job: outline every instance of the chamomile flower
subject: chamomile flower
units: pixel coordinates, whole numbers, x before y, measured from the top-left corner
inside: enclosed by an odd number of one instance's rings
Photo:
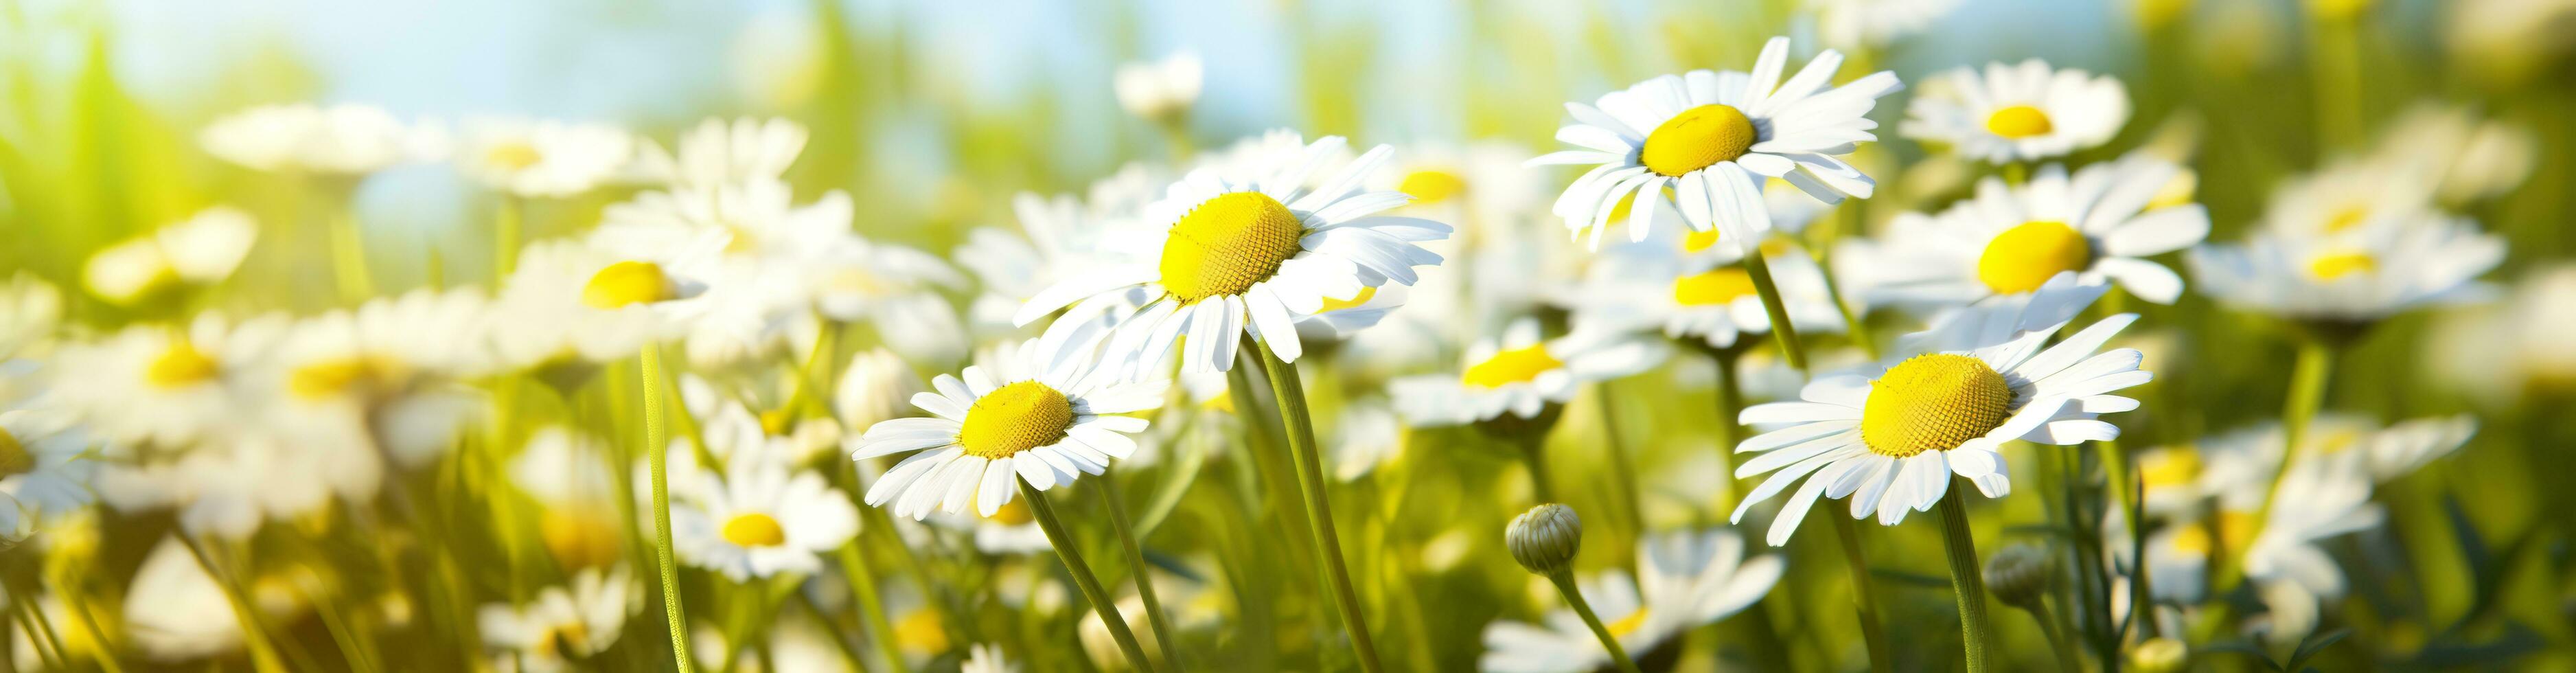
[[[1113,82],[1114,93],[1120,106],[1132,114],[1150,121],[1165,123],[1186,115],[1201,93],[1204,66],[1195,52],[1183,50],[1156,61],[1124,63],[1117,68]]]
[[[1574,307],[1576,330],[1599,329],[1616,331],[1657,330],[1671,338],[1702,343],[1711,348],[1728,348],[1770,332],[1770,319],[1748,271],[1710,237],[1695,234],[1680,242],[1654,241],[1620,247],[1603,256],[1604,264],[1595,265],[1582,286],[1561,301]],[[1783,238],[1756,247],[1767,263],[1792,321],[1801,334],[1842,332],[1846,328],[1827,288],[1824,273],[1811,257]]]
[[[2199,203],[2150,208],[2159,191],[2181,172],[2179,166],[2141,154],[2117,161],[2094,164],[2070,174],[2059,164],[2043,165],[2025,185],[2011,186],[1992,176],[1978,183],[1976,196],[1936,215],[1900,214],[1890,223],[1884,246],[1875,246],[1864,263],[1870,299],[1924,306],[1952,306],[1993,296],[2031,292],[2061,272],[2075,271],[2083,283],[2106,279],[2150,303],[2170,304],[2182,294],[2182,279],[2170,269],[2145,258],[2199,244],[2211,228],[2208,213]]]
[[[184,326],[144,325],[129,327],[97,342],[69,345],[59,354],[62,367],[82,374],[60,378],[54,389],[58,401],[81,414],[103,437],[124,444],[144,443],[179,448],[198,438],[236,428],[259,411],[250,380],[276,347],[288,324],[283,317],[267,317],[236,323],[214,313],[204,313]]]
[[[2100,414],[2135,409],[2136,400],[2107,393],[2147,382],[2152,375],[2137,369],[2141,353],[2129,348],[2094,354],[2105,341],[2135,320],[2135,313],[2108,317],[2043,349],[2061,328],[2108,289],[2103,285],[2080,285],[2066,272],[2028,295],[2012,295],[1961,310],[1903,343],[1911,357],[1817,378],[1800,392],[1801,401],[1767,403],[1744,409],[1738,421],[1769,430],[1737,445],[1738,454],[1759,454],[1738,464],[1737,478],[1771,473],[1731,515],[1738,522],[1753,504],[1771,498],[1803,478],[1806,484],[1790,497],[1765,538],[1774,546],[1784,545],[1819,497],[1848,498],[1854,519],[1876,513],[1880,524],[1895,525],[1910,511],[1927,511],[1943,498],[1956,476],[1968,479],[1988,498],[2003,497],[2011,487],[2000,447],[2011,440],[2068,445],[2117,437],[2118,428],[2095,418]]]
[[[503,119],[478,119],[466,121],[454,161],[460,173],[495,190],[519,197],[563,197],[583,193],[616,178],[627,166],[633,152],[634,138],[621,128],[602,124],[583,124],[549,120]]]
[[[1584,384],[1635,374],[1660,362],[1665,353],[1656,343],[1604,331],[1582,331],[1552,340],[1543,340],[1538,320],[1523,317],[1504,330],[1499,339],[1482,339],[1467,348],[1460,373],[1404,377],[1388,383],[1397,410],[1410,423],[1417,426],[1457,425],[1495,419],[1507,413],[1525,419],[1540,417],[1549,406],[1569,402]]]
[[[257,235],[257,224],[248,213],[226,206],[213,206],[184,220],[168,224],[140,236],[117,243],[95,253],[83,267],[83,284],[93,294],[114,304],[130,305],[166,289],[211,286],[229,277],[248,253]]]
[[[1112,237],[1142,235],[1137,219],[1159,185],[1152,182],[1150,170],[1131,165],[1114,176],[1094,184],[1087,199],[1066,195],[1048,197],[1025,193],[1014,197],[1012,204],[1020,232],[988,227],[975,229],[955,252],[956,260],[976,276],[984,291],[974,301],[971,313],[978,326],[1007,326],[1020,306],[1046,288],[1088,268],[1101,257],[1104,243]]]
[[[253,107],[214,121],[201,131],[198,140],[206,151],[226,161],[259,171],[297,172],[314,175],[360,176],[401,163],[436,156],[442,139],[434,130],[409,126],[381,108],[350,103],[323,107],[302,103]]]
[[[692,496],[673,511],[674,548],[685,562],[721,573],[734,581],[770,577],[782,572],[810,574],[821,569],[820,554],[840,547],[856,535],[859,526],[858,513],[845,496],[828,485],[821,475],[766,461],[734,460],[721,486]]]
[[[989,554],[1035,554],[1048,552],[1053,548],[1041,526],[1037,523],[1033,513],[1023,501],[1014,500],[999,507],[993,514],[974,517],[972,525],[974,544],[977,550]]]
[[[968,659],[960,665],[960,673],[1011,673],[1019,669],[1009,663],[997,644],[978,644],[970,647]]]
[[[2371,228],[2342,236],[2303,236],[2261,232],[2242,245],[2203,245],[2189,251],[2185,259],[2201,292],[2229,306],[2298,320],[2342,324],[2367,324],[2414,308],[2474,302],[2486,298],[2492,288],[2474,279],[2501,263],[2506,249],[2503,240],[2480,232],[2467,220],[2427,215],[2420,219]]]
[[[322,511],[337,499],[365,503],[375,496],[383,478],[384,463],[368,447],[340,438],[288,439],[285,432],[254,432],[199,446],[166,460],[156,455],[142,460],[103,464],[95,484],[101,501],[122,512],[137,512],[174,509],[180,528],[191,534],[235,540],[249,539],[265,522],[292,520]]]
[[[2262,221],[2263,231],[2284,236],[2316,238],[2334,237],[2359,238],[2381,229],[2419,225],[2435,217],[2432,213],[2435,180],[2430,179],[2428,165],[2421,163],[2346,159],[2334,162],[2316,172],[2287,179],[2271,194]]]
[[[1909,138],[1947,145],[1958,155],[1998,164],[2052,159],[2101,145],[2116,135],[2132,112],[2125,87],[2115,78],[2075,69],[2055,69],[2035,57],[2017,64],[1989,63],[1984,68],[1962,67],[1932,77],[1910,104],[1899,131]]]
[[[126,623],[124,630],[132,645],[151,661],[169,664],[224,654],[242,647],[242,623],[225,591],[174,535],[152,546],[130,581],[122,609]],[[293,610],[293,603],[261,595],[255,608],[273,619]]]
[[[89,483],[97,465],[86,457],[94,442],[71,415],[52,408],[0,410],[0,538],[18,538],[50,514],[57,515],[90,502],[93,498]]]
[[[677,335],[685,320],[704,312],[716,257],[726,240],[720,233],[691,236],[648,236],[638,233],[601,231],[583,240],[549,240],[526,245],[492,308],[488,337],[498,364],[506,368],[538,368],[605,362],[631,356],[646,344]]]
[[[1639,576],[1634,582],[1624,570],[1614,569],[1578,582],[1585,600],[1625,650],[1642,657],[1693,629],[1725,619],[1759,602],[1781,578],[1786,565],[1777,553],[1745,558],[1746,544],[1734,532],[1719,527],[1696,531],[1684,530],[1650,536],[1638,543]],[[1487,649],[1478,659],[1479,669],[1498,673],[1553,673],[1600,670],[1611,665],[1611,656],[1576,613],[1568,608],[1550,612],[1542,625],[1503,620],[1487,625],[1482,638]]]
[[[893,514],[922,520],[935,509],[955,513],[969,510],[990,518],[1014,498],[1018,479],[1041,491],[1078,479],[1081,474],[1101,474],[1112,460],[1130,457],[1138,445],[1128,434],[1142,433],[1150,424],[1145,419],[1121,414],[1160,407],[1168,384],[1162,381],[1128,382],[1095,365],[1090,348],[1055,350],[1030,340],[1008,345],[958,376],[942,374],[933,380],[935,391],[916,394],[911,401],[934,417],[895,419],[874,424],[861,437],[852,458],[862,460],[904,452],[918,452],[893,466],[877,479],[864,497],[867,505],[892,507]]]
[[[679,137],[674,154],[647,139],[637,153],[642,176],[674,188],[707,188],[727,185],[778,180],[799,156],[809,136],[807,129],[792,121],[775,118],[764,120],[746,117],[732,120],[706,119]]]
[[[1817,12],[1818,34],[1828,46],[1845,49],[1871,49],[1882,48],[1907,35],[1921,31],[1953,10],[1960,4],[1960,0],[1807,0],[1804,4]]]
[[[2505,121],[2482,118],[2470,109],[2427,102],[2413,105],[2388,123],[2370,158],[2375,162],[2421,166],[2421,174],[2429,180],[2440,203],[2458,205],[2508,194],[2527,179],[2535,167],[2540,143],[2529,128]]]
[[[296,441],[347,447],[373,448],[406,465],[416,465],[450,446],[460,426],[483,408],[481,395],[460,381],[487,372],[491,361],[490,350],[471,336],[483,333],[489,304],[477,289],[443,291],[421,290],[397,297],[373,300],[353,310],[335,311],[296,322],[279,341],[271,386],[283,395],[284,431]],[[351,451],[364,456],[376,451]]]
[[[1049,341],[1062,342],[1066,331],[1103,316],[1117,326],[1106,357],[1134,360],[1150,369],[1179,342],[1183,369],[1227,371],[1234,365],[1240,335],[1255,337],[1277,358],[1292,362],[1303,353],[1294,320],[1320,312],[1328,299],[1349,298],[1384,284],[1412,285],[1420,278],[1413,267],[1435,265],[1442,259],[1416,244],[1446,238],[1451,227],[1427,220],[1371,215],[1406,202],[1410,197],[1398,192],[1360,192],[1361,183],[1391,153],[1385,146],[1376,147],[1313,189],[1305,187],[1317,161],[1343,147],[1341,137],[1326,137],[1296,153],[1268,156],[1265,174],[1248,182],[1231,181],[1201,169],[1170,186],[1164,199],[1148,205],[1143,221],[1166,226],[1162,240],[1143,240],[1136,261],[1090,268],[1037,294],[1013,316],[1023,326],[1069,305],[1070,309],[1049,328]]]
[[[1680,76],[1664,75],[1600,97],[1596,105],[1566,104],[1576,123],[1560,128],[1556,138],[1584,149],[1556,152],[1529,160],[1529,165],[1598,164],[1567,187],[1552,209],[1578,237],[1589,231],[1595,246],[1620,203],[1632,197],[1674,203],[1687,229],[1717,232],[1737,250],[1774,228],[1762,196],[1766,177],[1783,178],[1817,200],[1836,204],[1847,196],[1867,198],[1875,191],[1872,179],[1836,156],[1851,153],[1858,142],[1875,141],[1876,123],[1865,116],[1879,98],[1902,87],[1893,72],[1874,73],[1840,86],[1828,88],[1844,57],[1827,49],[1783,82],[1790,44],[1786,37],[1770,39],[1750,72],[1695,70]],[[1632,238],[1642,240],[1652,228],[1658,208],[1642,208],[1630,224]]]
[[[2527,271],[2508,301],[2445,320],[2425,342],[2429,357],[2424,358],[2423,372],[2450,387],[2486,402],[2506,404],[2529,399],[2544,400],[2576,390],[2576,341],[2566,337],[2576,333],[2576,313],[2562,308],[2576,305],[2576,265],[2559,263]]]
[[[568,586],[549,586],[524,605],[487,604],[477,611],[477,623],[486,645],[500,651],[498,659],[511,664],[501,668],[529,672],[561,671],[578,668],[577,663],[614,646],[628,619],[644,604],[643,588],[623,565],[605,570],[590,567],[574,575]]]

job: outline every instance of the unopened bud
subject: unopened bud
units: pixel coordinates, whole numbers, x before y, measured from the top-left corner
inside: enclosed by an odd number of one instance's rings
[[[1506,543],[1515,560],[1533,574],[1550,575],[1566,571],[1579,550],[1582,532],[1580,519],[1574,510],[1562,504],[1546,503],[1534,507],[1514,519],[1506,529]]]
[[[2051,560],[2045,551],[2028,545],[2015,545],[2000,550],[1989,557],[1983,569],[1983,577],[1989,591],[2005,604],[2025,608],[2036,605],[2046,590],[2051,569]]]

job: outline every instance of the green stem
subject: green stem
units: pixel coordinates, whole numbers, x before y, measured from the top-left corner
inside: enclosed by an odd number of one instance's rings
[[[1534,437],[1515,437],[1514,441],[1520,449],[1527,466],[1536,503],[1562,502],[1555,497],[1545,455],[1545,445],[1544,434]]]
[[[1266,347],[1259,347],[1257,353],[1272,389],[1293,458],[1298,464],[1298,475],[1311,529],[1334,591],[1334,598],[1358,659],[1364,670],[1374,673],[1382,669],[1343,558],[1334,525],[1313,429],[1298,373],[1291,364],[1283,361]]]
[[[2161,635],[2151,607],[2152,594],[2149,573],[2143,562],[2145,532],[2143,521],[2143,484],[2138,481],[2136,469],[2115,439],[2094,443],[2119,497],[2131,540],[2130,577],[2129,591],[2130,595],[2128,622],[2135,624],[2144,638],[2153,638]]]
[[[500,287],[514,270],[522,236],[524,212],[524,201],[515,195],[502,194],[495,218],[494,245],[494,277],[495,287]]]
[[[35,652],[40,663],[48,670],[65,670],[69,669],[68,654],[45,620],[41,609],[33,599],[33,593],[24,591],[13,597],[11,608],[18,613],[18,625],[28,638],[30,648]]]
[[[1861,545],[1854,520],[1840,512],[1828,512],[1826,518],[1832,520],[1847,561],[1847,570],[1852,586],[1853,598],[1873,673],[1887,673],[1893,668],[1888,645],[1874,599],[1873,582],[1865,552]]]
[[[2253,520],[2254,532],[2245,539],[2256,539],[2268,521],[2281,486],[2292,469],[2308,424],[2321,406],[2336,355],[2335,348],[2323,339],[2307,336],[2299,346],[2283,417],[2284,438],[2281,455],[2261,505]],[[2232,589],[2236,580],[2241,579],[2241,563],[2229,563],[2218,587],[2222,590]]]
[[[1771,326],[1771,331],[1787,362],[1803,376],[1809,372],[1808,360],[1795,327],[1791,321],[1781,295],[1758,247],[1745,254],[1743,264],[1763,304]]]
[[[1639,480],[1619,423],[1619,409],[1613,389],[1613,382],[1605,380],[1595,385],[1596,399],[1602,419],[1605,444],[1614,478],[1618,480],[1632,540],[1642,535],[1644,525]]]
[[[1019,483],[1020,495],[1027,503],[1058,556],[1131,665],[1138,671],[1150,672],[1154,669],[1112,600],[1081,555],[1077,541],[1072,539],[1043,493],[1027,482],[1014,479]]]
[[[2017,160],[2006,164],[2001,167],[2002,176],[2009,185],[2016,186],[2022,185],[2027,181],[2028,165]]]
[[[1141,551],[1140,542],[1132,532],[1131,524],[1111,475],[1104,474],[1098,479],[1102,487],[1095,491],[1106,506],[1114,529],[1124,549],[1132,580],[1147,613],[1148,622],[1167,667],[1176,671],[1183,669],[1175,638],[1157,596]]]
[[[668,436],[663,410],[659,345],[647,345],[640,353],[640,371],[642,383],[646,449],[656,538],[656,563],[675,664],[682,673],[694,670],[688,642],[689,636],[675,561],[667,475]]]
[[[183,535],[181,541],[222,591],[241,625],[245,646],[250,653],[254,669],[262,673],[278,673],[287,670],[257,611],[235,578],[226,573],[213,562],[206,550],[197,540]]]
[[[1956,601],[1962,624],[1966,669],[1972,673],[1981,673],[1991,670],[1992,628],[1987,614],[1986,597],[1979,561],[1965,513],[1963,493],[1967,485],[1953,480],[1939,505]]]
[[[1717,425],[1723,432],[1718,448],[1722,478],[1727,486],[1722,493],[1717,512],[1726,513],[1734,510],[1742,493],[1736,478],[1734,449],[1744,438],[1743,428],[1737,420],[1745,404],[1737,369],[1737,355],[1741,352],[1734,349],[1712,349],[1711,353],[1717,372]]]
[[[880,652],[888,661],[889,669],[898,673],[908,673],[901,649],[889,620],[872,571],[857,540],[853,540],[840,549],[840,560],[847,583],[851,585],[867,627]]]
[[[1560,593],[1610,654],[1617,670],[1627,673],[1639,673],[1639,669],[1613,634],[1607,629],[1582,595],[1569,572],[1561,570],[1547,575],[1548,579],[1557,587]]]
[[[1847,337],[1855,345],[1873,362],[1883,357],[1881,351],[1856,313],[1840,291],[1839,282],[1832,270],[1831,251],[1835,236],[1827,235],[1817,244],[1809,248],[1810,255],[1822,273],[1827,297],[1832,301],[1844,323]],[[1865,202],[1856,199],[1846,201],[1837,211],[1835,221],[1840,225],[1829,234],[1848,235],[1857,234],[1864,224],[1861,209]]]
[[[2059,670],[2064,671],[2075,672],[2083,670],[2064,632],[2053,617],[2044,599],[2033,599],[2027,609],[2028,613],[2038,622],[2045,636],[2049,642]]]
[[[344,198],[330,215],[329,236],[332,249],[335,276],[342,299],[352,305],[375,295],[374,286],[365,256],[365,246],[362,233],[353,211],[354,205]]]

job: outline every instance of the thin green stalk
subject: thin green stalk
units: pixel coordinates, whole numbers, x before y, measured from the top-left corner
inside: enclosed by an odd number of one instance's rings
[[[1861,545],[1854,520],[1838,512],[1829,512],[1825,518],[1832,520],[1847,562],[1847,571],[1851,580],[1854,601],[1873,673],[1887,673],[1893,668],[1888,645],[1874,599],[1873,582],[1865,552]]]
[[[104,673],[123,673],[123,669],[117,658],[117,653],[121,650],[107,640],[107,634],[86,601],[75,595],[65,598],[64,603],[76,616],[98,654],[94,659]],[[79,587],[79,582],[64,582],[63,587]]]
[[[1610,465],[1621,492],[1621,501],[1626,513],[1632,540],[1642,535],[1644,525],[1639,482],[1634,464],[1619,424],[1619,408],[1613,390],[1613,382],[1605,380],[1595,385],[1596,399],[1602,418],[1605,447],[1610,459]]]
[[[1757,247],[1744,256],[1743,264],[1763,304],[1771,326],[1771,332],[1789,364],[1803,376],[1809,372],[1808,360],[1795,327],[1788,315],[1785,304],[1763,257]]]
[[[374,285],[368,266],[362,232],[353,211],[354,205],[345,199],[335,205],[328,224],[335,276],[342,300],[354,304],[375,295]]]
[[[1872,362],[1882,357],[1882,353],[1857,314],[1841,293],[1836,275],[1832,272],[1831,249],[1835,236],[1824,236],[1819,243],[1809,247],[1810,256],[1821,270],[1828,299],[1833,302],[1845,326],[1847,336]],[[1856,234],[1863,225],[1862,208],[1865,202],[1856,199],[1845,202],[1837,211],[1835,221],[1839,230],[1830,233],[1844,235]]]
[[[1258,347],[1258,354],[1272,389],[1293,458],[1297,462],[1299,481],[1316,545],[1333,588],[1335,600],[1357,657],[1364,670],[1374,673],[1382,669],[1344,561],[1334,526],[1312,424],[1309,417],[1301,382],[1293,365],[1283,361],[1266,347]]]
[[[1607,629],[1581,594],[1569,571],[1561,570],[1547,575],[1548,579],[1557,587],[1560,593],[1611,655],[1617,670],[1627,673],[1640,673],[1637,666],[1614,635]]]
[[[843,545],[839,552],[841,565],[847,582],[851,586],[872,639],[894,673],[909,673],[877,587],[874,574],[859,546],[859,541],[854,538],[850,543]]]
[[[2149,604],[2152,596],[2148,572],[2143,563],[2144,538],[2143,513],[2143,484],[2137,481],[2136,469],[2115,439],[2094,442],[2119,501],[2131,538],[2130,581],[2128,589],[2130,594],[2128,622],[2137,625],[2143,637],[2150,638],[2161,635]]]
[[[1956,600],[1962,624],[1966,669],[1972,673],[1981,673],[1992,670],[1992,627],[1987,613],[1986,592],[1982,579],[1982,572],[1964,509],[1963,493],[1968,485],[1954,481],[1947,490],[1939,506]]]
[[[2307,426],[2320,407],[2326,390],[2336,352],[2332,345],[2320,338],[2305,337],[2299,346],[2283,417],[2284,437],[2283,450],[2264,499],[2253,520],[2254,532],[2257,536],[2268,521],[2280,488],[2293,466]],[[2217,586],[2223,590],[2232,588],[2242,569],[2238,563],[2228,563],[2229,568]]]
[[[647,345],[640,353],[640,372],[643,385],[643,401],[646,449],[656,538],[655,556],[675,666],[683,673],[695,670],[689,647],[686,619],[675,560],[667,475],[668,436],[663,411],[660,356],[658,345]]]
[[[1732,512],[1737,505],[1742,492],[1736,479],[1734,449],[1745,437],[1738,419],[1744,404],[1740,378],[1736,367],[1738,351],[1731,349],[1712,349],[1711,353],[1717,372],[1717,423],[1723,432],[1718,448],[1722,478],[1727,482],[1716,511],[1721,513]]]
[[[2027,612],[2038,622],[2050,645],[2059,671],[2078,672],[2083,670],[2065,633],[2051,613],[2044,599],[2034,599],[2027,608]]]
[[[183,534],[181,541],[223,592],[242,628],[245,647],[250,653],[254,669],[262,673],[279,673],[287,670],[267,630],[263,625],[256,608],[249,600],[237,580],[217,566],[199,541]]]
[[[67,653],[47,622],[40,607],[36,606],[32,592],[21,593],[18,600],[11,601],[13,610],[18,613],[18,621],[39,661],[49,670],[67,670],[69,666]]]
[[[2029,168],[2027,164],[2017,161],[2004,164],[2001,168],[2002,175],[2008,184],[2015,186],[2020,186],[2026,182]]]
[[[1130,522],[1111,475],[1104,474],[1098,480],[1102,486],[1096,492],[1107,508],[1114,529],[1124,549],[1131,576],[1147,614],[1148,622],[1167,667],[1176,671],[1184,669],[1173,633],[1153,587],[1149,571],[1142,555],[1140,543],[1132,531]]]
[[[1517,437],[1513,439],[1521,451],[1527,466],[1536,503],[1562,502],[1555,497],[1545,455],[1545,446],[1544,433],[1534,437]]]
[[[494,252],[493,270],[495,286],[500,286],[514,270],[522,236],[525,201],[515,195],[503,194],[498,197],[500,202],[495,217],[495,227],[493,240]]]
[[[1027,503],[1058,556],[1131,665],[1138,671],[1150,672],[1155,670],[1110,597],[1081,555],[1078,544],[1067,532],[1043,492],[1024,481],[1014,479],[1019,483],[1020,495]]]

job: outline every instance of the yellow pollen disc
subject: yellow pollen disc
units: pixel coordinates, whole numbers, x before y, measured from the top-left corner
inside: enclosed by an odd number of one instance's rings
[[[2365,221],[2370,216],[2367,206],[2353,205],[2341,208],[2333,212],[2324,225],[2324,230],[2329,233],[2338,233],[2351,229]]]
[[[1531,381],[1544,372],[1563,367],[1564,363],[1548,353],[1543,343],[1520,348],[1500,351],[1485,361],[1467,368],[1461,377],[1464,384],[1489,388],[1498,388],[1508,384]]]
[[[1697,253],[1705,251],[1714,246],[1720,239],[1720,232],[1714,229],[1703,231],[1693,231],[1686,236],[1684,242],[1685,251],[1691,253]]]
[[[677,299],[679,289],[658,264],[644,261],[622,261],[608,266],[597,272],[585,285],[582,292],[582,300],[585,305],[601,309],[615,309],[637,304],[646,304]]]
[[[1275,273],[1281,264],[1299,251],[1303,225],[1287,207],[1275,199],[1257,192],[1238,192],[1221,195],[1199,204],[1170,228],[1160,262],[1161,284],[1185,304],[1213,296],[1240,294]]]
[[[789,430],[794,419],[792,413],[786,409],[776,409],[762,412],[757,415],[758,420],[765,434],[772,436],[783,436]]]
[[[290,392],[304,399],[323,399],[336,396],[364,394],[391,387],[404,377],[404,368],[398,363],[379,358],[363,356],[319,361],[296,368],[289,372],[287,385]]]
[[[1899,458],[1909,457],[1931,450],[1949,450],[1988,433],[2008,420],[2013,393],[2003,377],[1980,359],[1967,355],[1936,353],[1916,356],[1896,365],[1872,383],[1872,391],[1865,404],[1860,428],[1863,441],[1874,453]]]
[[[1467,183],[1454,173],[1433,169],[1412,172],[1404,177],[1397,190],[1415,198],[1413,204],[1439,203],[1464,192],[1468,187]]]
[[[2357,250],[2340,250],[2320,254],[2310,259],[2309,272],[2316,280],[2332,282],[2354,274],[2374,272],[2377,265],[2375,257],[2368,252]]]
[[[1358,307],[1373,299],[1377,291],[1376,287],[1364,287],[1361,291],[1349,298],[1325,298],[1317,314]]]
[[[1703,273],[1677,278],[1673,286],[1673,296],[1676,303],[1686,306],[1701,306],[1727,304],[1739,298],[1755,294],[1756,290],[1748,273],[1742,267],[1720,267]]]
[[[174,340],[163,353],[152,360],[146,367],[145,377],[148,382],[158,388],[169,389],[181,388],[215,378],[220,368],[215,361],[185,340]]]
[[[2218,530],[2221,540],[2231,549],[2241,550],[2248,549],[2257,531],[2256,516],[2253,512],[2231,511],[2220,512],[2218,519]]]
[[[1012,526],[1025,525],[1034,521],[1033,513],[1022,500],[1015,499],[1002,505],[987,519],[1001,525]]]
[[[523,170],[538,164],[542,159],[541,153],[532,145],[522,142],[506,142],[493,146],[485,152],[485,159],[488,164],[513,171]]]
[[[623,541],[618,535],[619,527],[597,513],[565,508],[549,508],[540,514],[539,531],[542,542],[555,559],[568,567],[607,567],[616,561],[623,548]]]
[[[727,541],[737,546],[749,548],[776,546],[785,543],[784,530],[776,519],[766,514],[756,513],[745,513],[734,516],[722,525],[720,535]]]
[[[936,613],[928,608],[913,611],[898,620],[893,629],[897,643],[905,651],[918,654],[934,655],[949,651],[950,645],[945,629]]]
[[[32,472],[36,466],[36,459],[16,437],[5,429],[0,429],[0,479]]]
[[[1642,606],[1628,615],[1605,626],[1614,638],[1623,638],[1639,630],[1644,624],[1649,615],[1649,610]]]
[[[978,399],[969,409],[957,438],[967,454],[990,459],[1007,457],[1023,451],[1051,444],[1063,438],[1073,421],[1074,414],[1070,401],[1061,393],[1037,381],[1025,381],[1006,385]]]
[[[555,658],[566,659],[576,658],[587,649],[588,629],[585,623],[577,621],[570,621],[551,627],[536,645],[536,651],[554,654]]]
[[[1980,257],[1977,268],[1979,279],[1997,294],[2018,294],[2035,290],[2059,272],[2081,270],[2089,266],[2093,253],[2090,242],[2063,221],[2032,221],[2005,230],[1990,240]]]
[[[2171,540],[2171,544],[2178,550],[2194,556],[2204,556],[2212,551],[2212,538],[2205,525],[2194,524],[2182,527]]]
[[[2053,124],[2047,113],[2031,105],[2014,105],[1993,111],[1986,123],[1987,129],[1996,135],[2011,139],[2017,139],[2047,134],[2053,130]]]
[[[1721,104],[1709,104],[1682,111],[1653,130],[1642,143],[1640,162],[1655,173],[1666,176],[1679,176],[1719,163],[1740,158],[1757,140],[1757,130],[1749,118],[1737,108]]]
[[[2187,485],[2196,480],[2203,470],[2202,462],[2194,450],[2158,452],[2141,458],[2139,466],[2141,478],[2148,488],[2173,488]]]

